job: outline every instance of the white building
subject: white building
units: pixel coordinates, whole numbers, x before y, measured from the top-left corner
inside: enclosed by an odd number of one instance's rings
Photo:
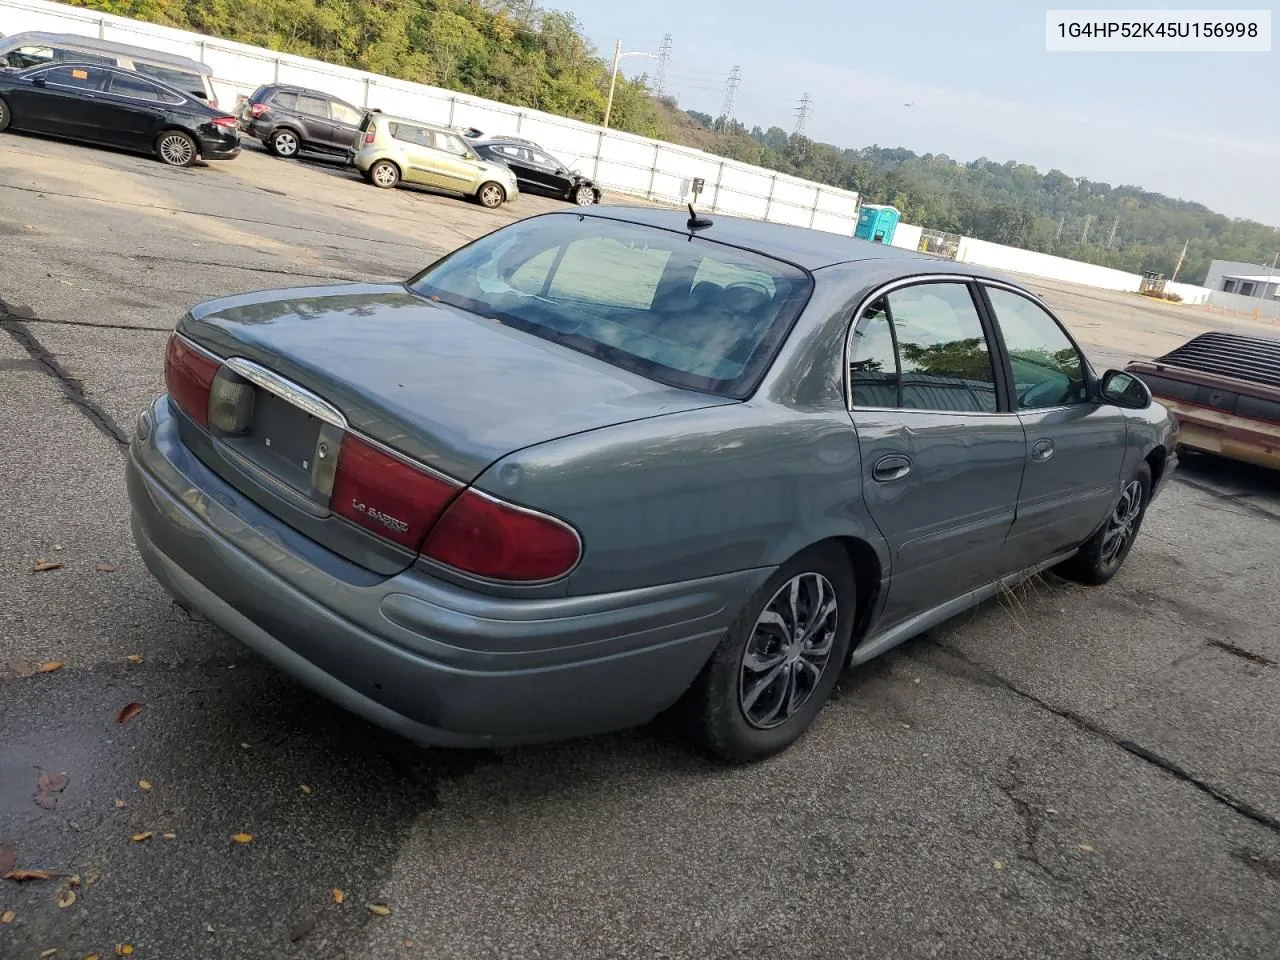
[[[1213,260],[1203,285],[1213,292],[1271,301],[1280,300],[1280,267],[1274,263],[1270,266],[1235,261]]]

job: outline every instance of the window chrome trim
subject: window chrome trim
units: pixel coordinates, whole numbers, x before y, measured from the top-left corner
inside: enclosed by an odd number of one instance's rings
[[[348,423],[341,411],[323,399],[272,371],[242,357],[230,357],[222,362],[234,372],[258,386],[296,406],[320,420],[345,431],[349,428]]]
[[[855,406],[853,402],[851,367],[853,348],[853,336],[867,309],[882,296],[903,287],[941,282],[948,282],[967,287],[976,282],[985,282],[983,278],[967,274],[953,273],[922,274],[898,278],[876,288],[864,298],[854,313],[846,334],[843,356],[843,380],[846,412],[852,413],[856,410],[871,411],[915,412],[980,416],[999,416],[1016,415],[1016,411],[992,411],[933,410],[926,408],[904,407],[891,408]],[[978,305],[974,302],[974,309],[985,339],[987,334]],[[988,343],[989,354],[992,358],[992,370],[994,375],[999,376],[994,363],[994,355]],[[1007,284],[1000,284],[1013,291],[1018,291],[1017,287]],[[973,292],[967,289],[972,301]]]

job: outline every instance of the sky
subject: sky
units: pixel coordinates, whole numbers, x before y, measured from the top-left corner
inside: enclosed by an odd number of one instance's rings
[[[901,0],[895,3],[839,3],[834,0],[544,0],[538,5],[573,13],[606,60],[620,37],[624,51],[658,52],[664,33],[673,35],[666,90],[677,95],[683,108],[720,114],[730,68],[742,66],[735,117],[748,126],[793,128],[802,94],[814,97],[806,132],[811,138],[844,147],[899,146],[923,153],[944,153],[957,160],[1013,160],[1117,185],[1130,184],[1206,205],[1222,213],[1280,226],[1280,37],[1269,53],[1046,53],[1045,2]],[[655,73],[657,60],[632,56],[622,60],[624,74]],[[1194,1],[1198,9],[1267,8],[1263,3]],[[1093,0],[1096,9],[1133,9],[1141,0],[1119,4]]]

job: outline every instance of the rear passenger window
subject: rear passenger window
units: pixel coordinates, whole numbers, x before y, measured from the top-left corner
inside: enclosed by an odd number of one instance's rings
[[[297,94],[293,92],[277,92],[270,102],[272,106],[280,110],[290,112],[296,111],[298,99]]]
[[[140,100],[157,101],[161,100],[161,91],[154,85],[145,80],[138,77],[116,73],[111,75],[109,89],[111,93]]]
[[[401,141],[425,147],[433,147],[432,132],[427,129],[407,124],[393,123],[388,126],[392,137]]]
[[[850,376],[853,405],[958,412],[996,412],[997,404],[994,369],[988,343],[969,289],[963,282],[921,283],[893,291],[867,309],[854,332]]]
[[[303,115],[323,119],[329,119],[328,101],[319,97],[300,95],[297,101],[297,112]]]

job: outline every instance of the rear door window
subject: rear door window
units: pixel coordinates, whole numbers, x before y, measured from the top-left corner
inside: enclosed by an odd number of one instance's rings
[[[425,147],[433,147],[432,131],[422,127],[401,123],[393,123],[388,126],[393,139]]]
[[[112,73],[110,79],[108,89],[110,93],[139,100],[159,102],[163,99],[159,88],[143,78],[121,73]]]
[[[295,92],[283,91],[279,91],[269,100],[272,106],[282,111],[289,112],[293,112],[297,110],[298,97]]]
[[[303,115],[320,119],[329,119],[328,100],[321,98],[304,94],[298,96],[297,105],[297,112]]]

